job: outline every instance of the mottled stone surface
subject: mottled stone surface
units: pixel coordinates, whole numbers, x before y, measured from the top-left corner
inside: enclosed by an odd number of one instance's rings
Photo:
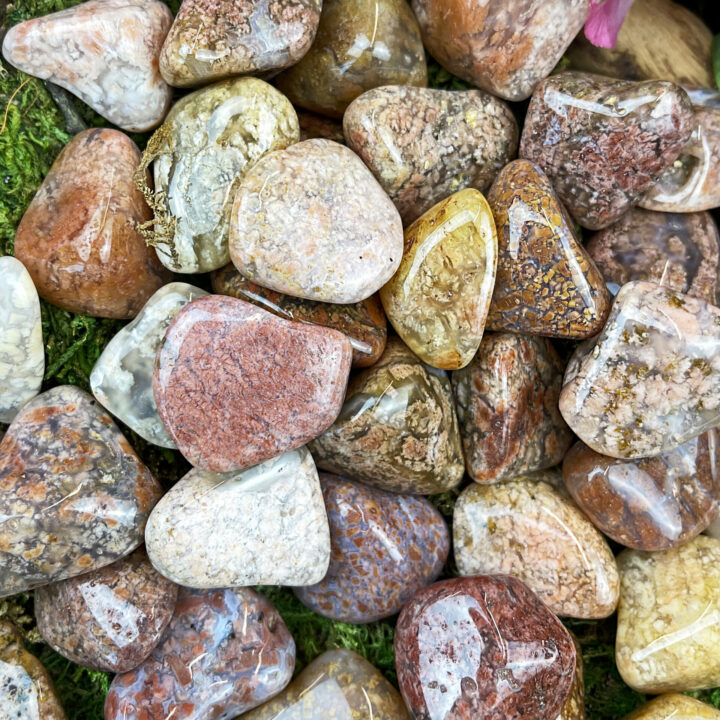
[[[285,320],[236,298],[213,295],[198,299],[185,306],[172,321],[157,356],[153,387],[160,416],[181,453],[196,467],[214,472],[227,472],[248,467],[305,444],[332,424],[341,409],[352,357],[350,341],[337,330]]]
[[[478,90],[460,92],[404,86],[390,86],[369,90],[354,100],[345,113],[343,120],[344,132],[349,146],[363,159],[397,207],[405,224],[411,223],[437,203],[454,192],[470,187],[485,192],[500,170],[516,154],[518,139],[517,123],[507,104],[489,94]]]
[[[717,390],[720,379],[720,310],[704,301],[666,289],[654,283],[635,281],[626,285],[619,291],[606,325],[593,344],[580,345],[567,367],[559,405],[561,413],[572,430],[596,452],[618,458],[638,458],[652,456],[667,452],[720,423],[720,399]]]
[[[449,379],[444,371],[435,370],[426,366],[397,338],[389,338],[385,352],[376,365],[357,374],[349,385],[343,407],[336,421],[326,432],[311,443],[310,448],[319,467],[348,476],[387,491],[412,494],[429,494],[442,492],[460,485],[464,472],[462,450]]]
[[[485,335],[476,356],[467,367],[452,374],[452,382],[467,471],[474,480],[481,483],[492,483],[510,475],[552,467],[561,461],[570,443],[571,434],[557,408],[562,382],[563,365],[549,341],[538,337],[501,333]]]
[[[147,515],[161,494],[161,488],[108,415],[103,412],[89,395],[72,386],[59,386],[37,396],[20,411],[0,443],[0,516],[5,520],[0,526],[0,597],[86,573],[109,564],[129,553],[141,544]]]
[[[446,579],[420,591],[401,612],[395,632],[396,666],[401,693],[414,718],[426,720],[468,720],[481,717],[485,720],[530,720],[557,718],[571,693],[576,663],[576,653],[572,638],[559,621],[525,585],[515,578],[505,576]]]
[[[399,267],[402,255],[402,226],[399,214],[371,173],[354,153],[343,145],[324,139],[310,139],[261,159],[243,178],[233,204],[230,237],[230,253],[233,263],[245,277],[276,291],[312,300],[345,304],[358,302],[370,296],[389,280]]]
[[[690,100],[685,92],[677,86],[663,81],[632,82],[575,72],[563,72],[552,76],[538,86],[528,108],[520,145],[520,156],[535,162],[547,173],[560,198],[577,222],[592,230],[605,228],[623,215],[680,155],[695,126],[695,119]]]
[[[134,668],[144,660],[158,643],[173,614],[178,588],[154,570],[143,550],[139,549],[129,556],[96,571],[37,589],[35,593],[35,613],[38,629],[44,641],[56,651],[76,663],[98,670],[121,673]]]
[[[315,138],[323,138],[344,144],[345,140],[343,132],[343,126],[341,121],[306,111],[299,111],[297,112],[300,129],[300,141]]]
[[[321,477],[322,491],[328,515],[332,546],[329,569],[321,581],[311,586],[296,588],[295,595],[308,607],[318,614],[338,621],[358,624],[379,620],[396,614],[417,591],[437,579],[448,556],[450,540],[447,527],[441,515],[427,499],[381,491],[341,477],[322,473]]]
[[[355,304],[339,304],[325,303],[299,298],[274,291],[256,284],[241,275],[232,263],[213,273],[212,284],[214,292],[250,302],[285,319],[314,324],[335,329],[346,335],[351,342],[353,353],[353,367],[364,367],[374,364],[382,354],[387,340],[387,321],[377,294]]]
[[[516,0],[510,5],[500,1],[468,3],[464,0],[413,0],[412,5],[421,27],[424,44],[430,54],[452,73],[471,83],[507,100],[519,101],[529,97],[538,83],[549,75],[587,18],[589,5],[588,0]]]
[[[55,161],[20,222],[15,238],[15,256],[26,266],[41,297],[63,309],[82,314],[126,319],[134,317],[149,297],[170,278],[138,231],[137,224],[150,220],[152,214],[141,193],[133,186],[133,175],[140,160],[140,152],[131,139],[119,131],[102,128],[82,131],[68,143]]]
[[[172,22],[172,14],[165,4],[156,0],[90,0],[80,4],[43,17],[30,19],[10,29],[5,36],[2,51],[6,60],[24,72],[52,82],[70,91],[111,122],[128,131],[141,132],[149,130],[161,122],[170,104],[171,90],[159,73],[158,59],[163,42]]]
[[[219,474],[193,469],[167,492],[155,507],[148,521],[145,537],[149,556],[153,564],[163,575],[186,587],[213,588],[259,585],[306,585],[320,581],[327,571],[330,558],[330,535],[326,511],[316,468],[310,453],[304,447],[239,472]]]
[[[180,588],[175,613],[159,644],[145,661],[134,670],[115,676],[105,702],[105,720],[166,720],[173,717],[185,720],[228,720],[257,706],[282,690],[291,678],[295,660],[295,643],[275,608],[262,596],[250,589],[226,589],[207,592]]]
[[[651,700],[627,716],[622,720],[720,720],[720,712],[712,706],[680,693],[669,693]]]

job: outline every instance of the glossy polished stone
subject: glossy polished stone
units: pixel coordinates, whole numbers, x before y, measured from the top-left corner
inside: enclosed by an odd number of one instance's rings
[[[56,651],[73,662],[97,670],[120,673],[125,672],[139,665],[150,653],[158,643],[173,614],[178,588],[153,569],[144,551],[140,549],[129,556],[96,571],[37,589],[34,596],[35,615],[39,631],[44,641]]]
[[[137,229],[137,225],[152,219],[152,214],[142,195],[134,186],[133,176],[140,161],[140,151],[130,138],[116,130],[101,128],[82,131],[68,143],[55,161],[20,222],[15,238],[15,255],[27,268],[41,298],[68,311],[89,315],[126,319],[134,317],[146,301],[157,289],[170,280],[170,275],[161,265]]]
[[[720,720],[720,712],[712,706],[680,693],[669,693],[653,699],[623,718],[623,720]]]
[[[622,216],[679,156],[690,137],[696,123],[690,99],[679,86],[663,81],[632,82],[576,72],[563,72],[552,76],[538,86],[530,103],[520,143],[520,156],[538,164],[549,177],[559,197],[575,220],[584,227],[594,230],[606,227]]]
[[[295,643],[278,613],[269,601],[251,589],[226,589],[206,592],[181,588],[175,612],[160,643],[146,660],[133,670],[116,676],[111,685],[105,704],[105,720],[167,720],[174,717],[184,720],[228,720],[257,706],[282,690],[291,678],[295,660]]]
[[[340,412],[351,363],[352,350],[348,338],[336,330],[285,320],[236,298],[212,295],[190,302],[173,318],[157,356],[153,387],[159,414],[179,450],[196,467],[214,472],[227,472],[251,466],[303,445],[329,427]]]
[[[139,132],[147,131],[161,122],[170,104],[171,88],[164,82],[158,70],[158,59],[163,42],[172,22],[172,14],[165,4],[156,0],[89,0],[80,4],[43,17],[30,19],[10,29],[5,36],[2,51],[6,60],[24,72],[52,82],[72,92],[110,122],[128,131]]]
[[[255,585],[307,585],[320,581],[327,571],[330,558],[330,535],[327,516],[317,472],[311,455],[304,447],[239,472],[219,474],[193,469],[167,492],[151,513],[145,535],[148,554],[155,568],[168,578],[186,587],[207,588],[239,587]]]
[[[401,612],[395,632],[396,666],[400,690],[413,717],[434,720],[550,720],[558,716],[571,693],[576,664],[576,653],[572,638],[559,621],[523,583],[511,577],[478,576],[445,580],[420,591]]]
[[[411,494],[430,494],[443,492],[460,484],[464,472],[462,450],[450,384],[447,373],[427,367],[397,338],[389,338],[386,349],[378,363],[356,375],[349,385],[343,407],[335,423],[309,446],[319,467],[363,482],[386,491]]]
[[[0,597],[93,571],[122,558],[141,544],[146,520],[152,507],[161,495],[161,488],[112,421],[85,392],[71,386],[59,386],[37,396],[20,411],[0,443],[0,515],[4,520],[0,527]]]
[[[381,491],[341,477],[322,473],[320,477],[329,522],[332,547],[329,568],[326,575],[316,584],[294,589],[299,600],[316,613],[337,621],[358,624],[376,621],[396,614],[418,590],[436,580],[447,559],[450,541],[447,527],[441,515],[427,499]]]
[[[472,479],[481,483],[491,483],[512,475],[552,467],[561,461],[570,443],[571,434],[557,408],[562,382],[563,365],[549,341],[543,338],[505,333],[485,335],[473,360],[467,367],[452,374],[452,382],[467,471]]]

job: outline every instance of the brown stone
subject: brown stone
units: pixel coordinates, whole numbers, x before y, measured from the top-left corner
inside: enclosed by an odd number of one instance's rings
[[[337,120],[305,111],[300,111],[297,113],[300,130],[300,141],[315,138],[322,138],[345,144],[342,124]]]

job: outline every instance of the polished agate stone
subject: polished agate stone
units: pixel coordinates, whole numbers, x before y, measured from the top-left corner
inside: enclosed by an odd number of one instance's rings
[[[623,720],[720,720],[720,711],[710,705],[680,693],[669,693],[653,699],[623,718]]]
[[[396,668],[400,690],[413,717],[431,720],[552,720],[559,715],[572,690],[576,664],[576,651],[570,634],[533,592],[517,579],[505,576],[478,576],[441,581],[418,592],[400,614],[395,632]]]
[[[321,474],[322,491],[328,516],[332,546],[329,568],[323,579],[315,584],[295,589],[296,597],[313,611],[332,620],[357,624],[379,620],[396,614],[417,591],[437,579],[447,559],[450,541],[447,527],[442,517],[430,502],[424,498],[385,492],[335,475]]]

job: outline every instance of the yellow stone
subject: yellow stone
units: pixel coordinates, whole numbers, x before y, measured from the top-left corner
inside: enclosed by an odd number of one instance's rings
[[[658,697],[647,703],[623,718],[623,720],[720,720],[720,711],[707,704],[682,694],[672,693]]]

